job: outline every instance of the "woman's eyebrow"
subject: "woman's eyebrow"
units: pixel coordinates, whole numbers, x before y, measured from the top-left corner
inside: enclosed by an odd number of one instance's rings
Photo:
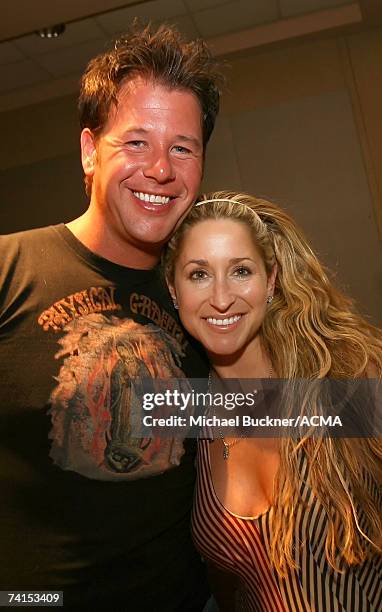
[[[202,259],[193,259],[189,260],[184,264],[183,269],[187,266],[191,264],[193,264],[201,266],[206,266],[209,264],[208,260]],[[236,264],[245,261],[249,261],[253,262],[253,259],[249,257],[241,257],[237,258],[232,258],[229,260],[229,264]]]
[[[202,266],[204,266],[208,265],[208,260],[202,260],[204,259],[196,260],[193,259],[188,261],[184,264],[183,269],[188,265],[190,264],[194,264]]]
[[[254,260],[250,257],[242,257],[238,258],[231,258],[229,261],[229,263],[235,264],[243,261],[249,261],[253,262]]]

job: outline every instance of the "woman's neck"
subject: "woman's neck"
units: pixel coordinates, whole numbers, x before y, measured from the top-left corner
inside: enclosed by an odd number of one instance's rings
[[[268,354],[260,341],[255,345],[251,344],[238,354],[228,356],[222,355],[218,355],[211,353],[208,354],[210,360],[211,366],[220,378],[268,378],[275,374],[272,369],[272,364]]]

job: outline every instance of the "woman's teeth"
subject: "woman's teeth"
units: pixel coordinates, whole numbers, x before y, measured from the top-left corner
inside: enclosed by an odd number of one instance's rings
[[[231,317],[222,319],[218,319],[210,317],[206,318],[207,322],[213,325],[220,325],[218,326],[227,325],[231,325],[235,323],[240,320],[242,315],[236,315]]]
[[[134,196],[141,200],[142,201],[160,205],[163,204],[167,204],[171,198],[167,196],[162,196],[133,191]]]

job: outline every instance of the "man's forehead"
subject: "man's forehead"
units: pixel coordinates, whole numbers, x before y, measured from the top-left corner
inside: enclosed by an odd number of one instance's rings
[[[117,96],[117,103],[111,105],[105,127],[103,132],[113,128],[117,124],[136,131],[147,129],[164,129],[164,126],[172,126],[177,134],[194,140],[197,146],[203,147],[203,122],[201,106],[197,97],[192,91],[183,89],[169,87],[161,82],[148,77],[144,78],[140,75],[123,82],[119,89]]]
[[[200,104],[197,97],[191,90],[172,87],[160,81],[147,76],[138,75],[123,82],[120,86],[117,95],[117,107],[131,106],[132,98],[134,101],[134,105],[138,105],[140,108],[155,109],[172,110],[174,103],[181,98],[183,104],[190,104],[194,105],[196,102],[201,112]]]

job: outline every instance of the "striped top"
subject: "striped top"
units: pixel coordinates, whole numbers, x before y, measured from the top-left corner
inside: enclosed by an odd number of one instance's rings
[[[213,488],[210,464],[209,440],[201,440],[199,444],[198,461],[198,478],[192,523],[194,540],[202,555],[222,569],[237,575],[239,582],[236,610],[242,612],[252,611],[267,612],[291,611],[338,612],[343,611],[382,612],[382,556],[377,557],[358,566],[346,567],[344,573],[335,572],[326,560],[325,545],[327,529],[324,509],[314,497],[306,483],[307,463],[305,456],[301,461],[301,497],[304,503],[296,510],[294,543],[295,557],[298,569],[290,571],[288,577],[281,579],[271,568],[269,553],[270,547],[270,523],[272,508],[256,519],[245,519],[235,516],[222,505]],[[359,523],[364,531],[365,525],[360,516]]]

